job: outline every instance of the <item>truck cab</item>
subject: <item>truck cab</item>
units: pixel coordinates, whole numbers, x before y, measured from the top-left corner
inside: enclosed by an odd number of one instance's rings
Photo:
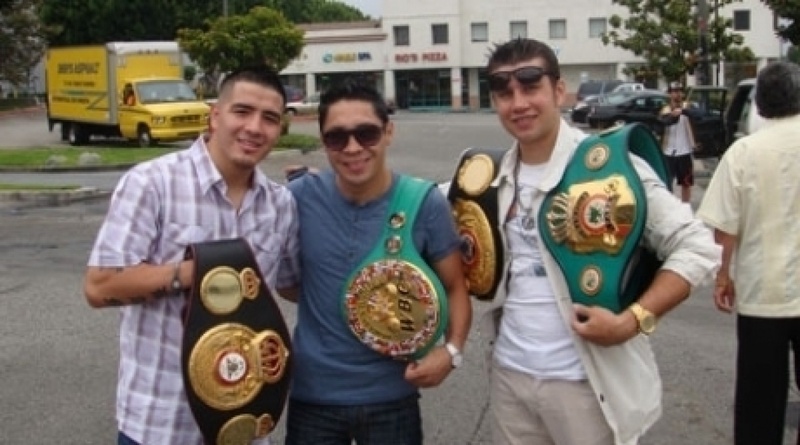
[[[197,137],[197,128],[204,126],[208,118],[209,106],[198,99],[194,92],[185,81],[180,79],[155,77],[155,78],[122,79],[123,87],[119,97],[119,126],[121,135],[128,139],[137,141],[140,146],[149,146],[160,140],[176,140]]]

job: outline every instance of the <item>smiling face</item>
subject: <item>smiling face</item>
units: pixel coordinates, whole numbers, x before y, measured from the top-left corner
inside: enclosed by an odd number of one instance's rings
[[[210,125],[213,130],[208,143],[209,152],[214,163],[224,176],[228,174],[235,175],[245,172],[249,174],[269,153],[275,145],[281,133],[281,120],[284,103],[282,95],[274,89],[254,82],[242,80],[229,86],[221,95],[211,112],[211,120]]]
[[[564,81],[548,73],[548,69],[542,58],[537,57],[516,63],[498,65],[489,71],[489,76],[501,76],[509,79],[502,88],[503,82],[496,82],[491,96],[502,125],[519,143],[522,154],[534,158],[534,162],[543,162],[549,159],[558,134],[561,118],[560,108],[566,95]],[[536,80],[531,76],[525,76],[529,67],[539,68],[543,74]]]
[[[330,164],[337,176],[337,184],[341,192],[348,198],[363,202],[376,198],[386,191],[391,184],[391,173],[386,164],[386,153],[393,137],[393,125],[390,121],[385,123],[379,118],[372,103],[365,100],[342,99],[330,104],[321,127],[322,138]],[[344,146],[334,142],[343,142]]]

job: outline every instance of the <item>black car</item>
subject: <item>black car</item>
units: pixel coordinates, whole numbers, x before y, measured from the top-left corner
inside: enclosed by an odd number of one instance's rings
[[[669,97],[666,93],[656,90],[644,90],[617,95],[608,95],[604,102],[592,105],[587,116],[587,122],[591,128],[605,128],[615,125],[636,122],[640,122],[646,124],[659,135],[662,129],[658,117],[660,111],[669,101]]]
[[[571,110],[570,115],[571,121],[574,123],[586,124],[589,112],[591,111],[592,106],[597,104],[612,103],[618,102],[634,93],[633,91],[619,91],[605,94],[593,95],[588,96],[577,102]]]

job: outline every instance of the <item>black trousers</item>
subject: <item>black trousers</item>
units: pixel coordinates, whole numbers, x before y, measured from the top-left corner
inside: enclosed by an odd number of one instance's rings
[[[737,329],[738,345],[734,423],[735,445],[783,445],[783,439],[790,370],[789,361],[791,351],[794,358],[794,372],[795,384],[800,386],[800,318],[764,318],[739,315],[737,319]]]

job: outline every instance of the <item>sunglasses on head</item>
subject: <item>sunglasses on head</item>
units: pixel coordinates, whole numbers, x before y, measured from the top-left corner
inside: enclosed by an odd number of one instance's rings
[[[360,146],[367,148],[374,146],[379,143],[383,135],[383,127],[373,124],[362,124],[350,129],[337,127],[327,131],[322,134],[322,142],[327,149],[334,151],[340,151],[346,149],[352,135]]]
[[[546,75],[555,75],[550,71],[548,71],[543,68],[536,66],[525,66],[512,71],[500,71],[489,74],[488,79],[488,85],[491,92],[498,92],[506,90],[513,76],[522,86],[531,86],[536,84]]]

